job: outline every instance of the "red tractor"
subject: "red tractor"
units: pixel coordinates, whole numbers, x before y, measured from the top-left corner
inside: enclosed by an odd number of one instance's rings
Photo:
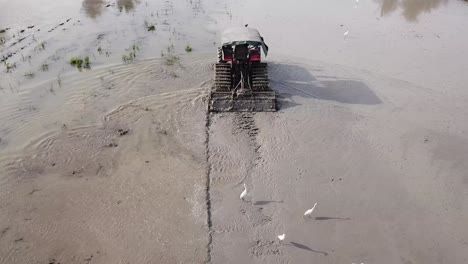
[[[262,49],[266,57],[268,51],[268,47],[257,30],[249,27],[230,28],[222,33],[222,47],[218,48],[218,62],[215,66],[215,72],[214,85],[210,94],[209,110],[213,112],[269,112],[276,111],[276,93],[270,89],[269,85],[267,64],[262,62],[261,63]]]

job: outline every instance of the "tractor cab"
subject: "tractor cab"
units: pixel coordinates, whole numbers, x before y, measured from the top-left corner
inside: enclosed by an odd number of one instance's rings
[[[238,27],[225,30],[222,35],[222,46],[219,50],[218,56],[219,62],[242,63],[252,63],[261,61],[261,50],[264,50],[265,57],[268,53],[268,47],[265,43],[259,32],[255,29],[247,27]]]

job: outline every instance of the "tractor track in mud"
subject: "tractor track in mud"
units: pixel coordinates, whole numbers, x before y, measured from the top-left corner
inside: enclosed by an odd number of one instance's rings
[[[212,178],[211,174],[213,170],[212,155],[210,145],[210,138],[212,131],[213,118],[217,113],[211,113],[207,110],[205,128],[205,144],[206,165],[206,185],[205,190],[207,217],[208,236],[207,251],[207,259],[206,263],[212,263],[213,247],[213,233],[214,231],[213,226],[211,192]],[[251,175],[253,170],[258,164],[261,159],[259,151],[260,147],[256,138],[258,134],[258,128],[255,124],[255,113],[234,113],[232,136],[236,136],[247,137],[251,151],[253,152],[253,159],[249,161],[250,164],[245,176],[241,179],[244,183]]]
[[[207,172],[206,173],[206,190],[205,188],[206,196],[207,222],[208,230],[207,256],[207,260],[206,263],[211,263],[211,251],[213,239],[212,236],[212,228],[211,205],[211,196],[210,192],[211,180],[211,173],[212,165],[210,162],[210,135],[211,115],[209,111],[207,111],[205,129],[206,137],[205,141],[206,147],[205,151],[206,155]]]
[[[252,170],[258,163],[256,163],[262,159],[260,155],[259,150],[261,146],[258,143],[256,138],[258,134],[259,128],[255,124],[255,113],[240,113],[236,115],[234,120],[237,131],[233,131],[233,134],[245,133],[249,139],[250,145],[253,149],[254,153],[254,162],[251,167]]]

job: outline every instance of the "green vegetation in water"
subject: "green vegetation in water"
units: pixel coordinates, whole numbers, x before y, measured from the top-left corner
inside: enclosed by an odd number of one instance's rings
[[[122,55],[122,60],[126,63],[132,62],[136,57],[136,53],[132,51],[130,51],[129,54],[126,54]]]
[[[133,44],[133,45],[129,53],[127,54],[122,55],[122,59],[125,63],[129,63],[133,61],[136,57],[136,54],[138,50],[139,52],[139,48],[138,44]]]
[[[187,45],[185,49],[186,52],[188,53],[192,52],[193,49],[192,48],[190,45]]]
[[[175,47],[173,43],[171,43],[171,45],[167,47],[167,54],[163,54],[165,53],[162,51],[161,52],[161,57],[165,58],[165,61],[164,61],[167,66],[172,66],[176,64],[179,60],[180,58],[174,53],[175,51]]]
[[[16,68],[16,63],[10,64],[12,63],[8,63],[5,61],[3,62],[6,69],[6,72],[9,73],[10,73],[12,69]]]
[[[173,43],[171,43],[171,45],[167,47],[168,54],[169,53],[170,53],[174,52],[175,48]]]
[[[31,62],[31,58],[32,58],[30,55],[25,57],[22,53],[21,55],[23,63],[24,62],[28,61]]]
[[[53,86],[53,84],[51,84],[49,91],[54,94],[55,94],[55,90]]]
[[[90,63],[89,56],[86,56],[84,60],[84,67],[89,69],[90,67]]]
[[[41,51],[45,50],[46,46],[46,42],[44,41],[40,43],[35,49],[36,50]]]
[[[171,53],[172,54],[170,54],[166,57],[165,64],[168,66],[172,66],[178,62],[180,58],[178,56]]]
[[[145,20],[144,22],[145,26],[146,27],[148,31],[153,31],[157,28],[155,28],[155,24],[151,23],[149,23],[149,22]]]
[[[82,68],[83,60],[82,58],[78,57],[73,57],[70,59],[70,63],[71,65],[76,67],[80,69]]]
[[[43,63],[41,66],[41,71],[46,72],[44,71],[48,71],[49,67],[50,66],[46,63]]]
[[[78,69],[87,68],[85,69],[90,69],[90,61],[89,56],[87,56],[83,59],[80,57],[73,57],[70,59],[70,63],[71,65],[77,67]]]
[[[26,78],[31,79],[35,77],[35,73],[31,72],[26,72],[24,75]]]
[[[107,58],[108,57],[109,57],[111,53],[108,51],[104,51],[100,45],[97,50],[97,51],[100,55],[105,54]]]

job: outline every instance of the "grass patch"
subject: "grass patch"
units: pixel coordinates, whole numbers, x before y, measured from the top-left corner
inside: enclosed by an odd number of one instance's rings
[[[122,55],[122,59],[125,63],[129,63],[133,61],[136,57],[137,51],[139,51],[139,47],[138,44],[133,44],[131,48],[129,53],[127,54]]]
[[[165,53],[162,51],[161,52],[161,57],[165,58],[164,62],[166,66],[172,66],[179,62],[180,58],[176,55],[175,54],[175,48],[174,44],[171,43],[171,45],[167,47],[167,54],[163,54]]]
[[[6,69],[6,72],[9,73],[13,70],[12,69],[16,68],[16,63],[8,63],[5,61],[3,62]]]
[[[70,63],[71,65],[77,67],[78,69],[87,68],[85,69],[90,69],[90,61],[89,56],[87,56],[83,59],[80,57],[73,57],[70,59]]]
[[[130,51],[129,54],[126,54],[122,55],[122,60],[126,63],[132,62],[136,57],[136,53],[132,51]]]
[[[26,78],[31,79],[35,77],[35,73],[31,72],[26,72],[24,75]]]
[[[39,45],[34,48],[34,51],[40,51],[38,52],[43,51],[46,49],[46,42],[44,41],[42,41]]]
[[[76,67],[80,69],[82,68],[83,60],[82,58],[78,57],[73,57],[70,59],[70,63],[71,65]]]
[[[149,22],[145,20],[144,23],[144,24],[148,31],[155,31],[156,27],[155,29],[155,24],[151,23],[149,23]]]
[[[123,56],[122,54],[122,59],[125,63],[129,63],[129,62],[133,61],[134,58],[133,58],[132,54],[126,55],[128,54],[124,54]]]
[[[22,53],[21,55],[23,63],[24,62],[28,61],[31,62],[31,58],[32,58],[30,55],[25,57]]]
[[[89,69],[90,67],[90,63],[89,56],[86,56],[84,60],[84,67]]]
[[[178,62],[180,58],[176,55],[172,54],[170,54],[166,57],[165,64],[168,66],[172,66]]]
[[[46,72],[44,71],[48,71],[49,67],[49,65],[45,63],[42,64],[40,69],[42,70],[40,71]]]
[[[171,45],[167,47],[167,52],[170,53],[174,52],[175,51],[175,47],[174,44],[171,44]]]
[[[45,50],[46,46],[46,42],[44,41],[40,43],[36,48],[38,51],[42,51]]]

